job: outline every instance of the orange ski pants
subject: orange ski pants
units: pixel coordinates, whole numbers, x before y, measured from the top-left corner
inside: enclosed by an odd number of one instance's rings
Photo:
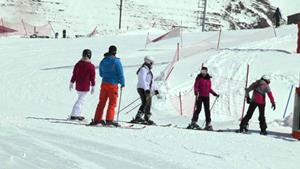
[[[117,103],[118,93],[118,85],[116,84],[102,83],[101,86],[99,100],[99,102],[96,109],[94,120],[98,122],[102,120],[103,113],[107,100],[109,100],[106,117],[106,121],[114,121],[115,109]]]

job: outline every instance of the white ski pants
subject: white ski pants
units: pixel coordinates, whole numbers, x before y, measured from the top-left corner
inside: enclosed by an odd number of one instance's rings
[[[82,111],[82,107],[85,100],[85,98],[88,93],[89,92],[85,92],[77,91],[78,95],[78,98],[73,107],[71,114],[71,116],[83,116],[81,115]]]

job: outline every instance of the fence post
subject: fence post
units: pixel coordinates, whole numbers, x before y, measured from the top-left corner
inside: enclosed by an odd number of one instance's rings
[[[247,71],[246,78],[245,89],[246,89],[248,85],[249,71],[249,64],[247,64]],[[240,120],[242,120],[244,116],[245,105],[246,99],[244,94],[243,101],[243,106],[242,111],[242,115]]]
[[[4,26],[4,22],[2,16],[1,19],[1,25]]]
[[[4,22],[2,16],[1,18],[1,26],[5,27],[4,26]],[[7,36],[7,33],[4,33],[5,37]]]
[[[181,22],[180,33],[181,47],[182,49],[183,45],[183,35],[182,37],[183,32],[183,28],[182,21]]]
[[[25,32],[26,34],[27,37],[28,35],[27,31],[25,25],[25,24],[23,20],[23,18],[21,21]]]
[[[179,96],[180,106],[180,111],[182,117],[183,115],[182,102],[181,92],[179,92]]]
[[[176,53],[177,57],[177,61],[179,61],[179,56],[180,58],[179,53],[179,43],[177,43],[177,48]]]
[[[54,30],[52,25],[50,21],[48,21],[49,26],[50,25],[51,29],[55,35],[56,32]]]
[[[147,46],[150,42],[149,37],[149,33],[148,31],[146,39],[145,48],[145,50]]]
[[[217,50],[219,50],[220,45],[220,41],[222,28],[220,26],[220,29],[218,39]]]

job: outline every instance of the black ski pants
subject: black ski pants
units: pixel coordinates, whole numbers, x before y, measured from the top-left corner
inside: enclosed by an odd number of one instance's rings
[[[241,120],[240,127],[242,127],[243,128],[248,126],[248,123],[250,119],[251,119],[254,112],[257,106],[259,109],[259,118],[258,118],[261,130],[266,130],[267,126],[265,116],[265,104],[258,104],[254,102],[251,102],[249,106],[245,117]]]
[[[205,113],[206,123],[210,123],[211,121],[210,105],[210,101],[209,96],[206,97],[200,96],[196,99],[195,107],[196,105],[196,109],[194,111],[192,119],[193,122],[197,122],[202,108],[202,104],[203,102]]]
[[[136,116],[141,117],[142,119],[143,115],[145,120],[149,120],[151,115],[151,111],[149,110],[151,110],[152,98],[150,93],[147,94],[144,89],[140,88],[138,88],[137,91],[140,96],[140,98],[142,102],[140,107]]]

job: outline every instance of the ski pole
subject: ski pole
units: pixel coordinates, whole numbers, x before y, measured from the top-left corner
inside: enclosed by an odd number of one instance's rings
[[[212,106],[211,106],[210,110],[211,112],[215,104],[219,97],[216,97],[215,101],[214,101]]]
[[[120,112],[121,112],[127,108],[140,99],[139,97],[133,101],[129,104],[121,109]]]
[[[130,113],[132,111],[141,105],[141,103],[140,103],[125,113],[126,114]]]
[[[292,91],[292,90],[294,86],[293,84],[291,87],[291,88],[288,98],[288,99],[285,109],[284,113],[283,118],[285,118],[286,113],[289,103]]]
[[[143,103],[140,103],[125,113],[126,114],[130,113],[132,111],[142,104]],[[151,97],[149,98],[151,98],[155,95],[151,95]]]
[[[120,108],[122,95],[122,86],[120,89],[120,95],[118,109],[117,120],[117,124],[119,120]]]

